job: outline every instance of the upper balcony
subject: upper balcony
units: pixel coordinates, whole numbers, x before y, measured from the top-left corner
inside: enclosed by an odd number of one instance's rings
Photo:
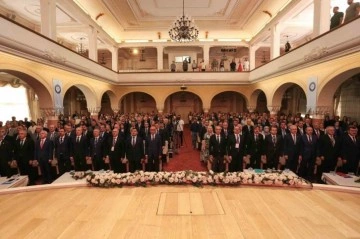
[[[267,79],[271,77],[315,64],[337,57],[355,52],[360,50],[360,32],[354,29],[359,29],[360,23],[360,17],[347,24],[326,33],[276,59],[249,72],[209,72],[175,72],[173,73],[168,70],[152,70],[120,72],[116,72],[69,49],[58,43],[12,21],[3,16],[0,16],[0,25],[2,29],[12,29],[0,31],[0,54],[7,53],[51,66],[112,83],[122,85],[168,85],[186,83],[187,85],[206,84],[227,84],[236,85],[249,83]]]

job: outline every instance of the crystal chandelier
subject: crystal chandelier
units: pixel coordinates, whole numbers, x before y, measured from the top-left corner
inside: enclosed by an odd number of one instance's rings
[[[170,37],[173,41],[182,42],[190,42],[196,40],[198,36],[199,32],[198,28],[197,27],[194,23],[190,16],[185,16],[184,11],[184,0],[183,1],[183,14],[175,20],[171,27],[169,31],[169,35]]]
[[[77,52],[82,55],[86,55],[87,53],[87,49],[85,49],[83,42],[85,39],[86,38],[82,37],[80,38],[80,42],[78,46],[77,47]]]

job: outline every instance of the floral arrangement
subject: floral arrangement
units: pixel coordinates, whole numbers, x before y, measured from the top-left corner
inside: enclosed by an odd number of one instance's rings
[[[301,177],[292,174],[284,173],[267,173],[231,172],[215,173],[211,171],[207,172],[184,171],[170,172],[151,172],[137,171],[134,173],[114,173],[109,171],[105,172],[96,172],[88,171],[86,172],[73,172],[71,176],[75,179],[81,179],[85,177],[87,182],[92,186],[101,187],[120,187],[128,185],[129,186],[142,186],[164,184],[172,185],[191,184],[199,187],[205,185],[255,185],[272,185],[279,186],[302,187],[312,188],[312,184]]]

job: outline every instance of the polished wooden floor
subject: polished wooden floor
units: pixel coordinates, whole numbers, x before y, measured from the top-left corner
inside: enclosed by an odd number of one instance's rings
[[[178,239],[191,238],[346,238],[360,238],[360,194],[354,194],[316,190],[309,190],[257,187],[211,187],[197,188],[190,186],[156,186],[158,187],[109,189],[89,188],[88,187],[56,189],[0,195],[0,238],[155,238]]]

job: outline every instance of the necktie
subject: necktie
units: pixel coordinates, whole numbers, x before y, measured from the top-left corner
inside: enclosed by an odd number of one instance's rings
[[[352,138],[352,139],[354,143],[356,143],[356,139],[353,135]]]
[[[153,134],[151,137],[152,141],[156,138],[155,137]]]
[[[97,145],[98,141],[98,137],[96,137],[95,140],[95,145]]]
[[[21,146],[25,145],[24,144],[24,140],[21,140],[20,143]]]
[[[311,137],[312,136],[308,135],[308,140],[311,144],[312,140]]]
[[[135,146],[135,137],[132,137],[132,146]]]
[[[51,133],[50,138],[52,141],[54,137],[54,133]]]
[[[271,136],[273,137],[273,143],[275,146],[276,142],[276,136],[275,135]]]
[[[44,143],[44,139],[41,139],[40,146],[41,150],[43,147]]]
[[[330,134],[330,138],[332,146],[336,145],[335,144],[335,140],[333,136],[331,135]]]
[[[60,143],[63,143],[63,137],[60,137]]]
[[[80,136],[77,136],[76,142],[79,143],[80,141]]]
[[[257,135],[256,134],[254,135],[255,141],[256,143],[257,140]]]
[[[220,145],[220,136],[217,136],[217,140]]]
[[[236,138],[236,142],[238,145],[239,141],[239,135],[237,135]]]
[[[116,138],[113,138],[113,142],[112,146],[115,146],[116,142]]]
[[[295,145],[296,143],[296,137],[293,133],[293,139]]]

